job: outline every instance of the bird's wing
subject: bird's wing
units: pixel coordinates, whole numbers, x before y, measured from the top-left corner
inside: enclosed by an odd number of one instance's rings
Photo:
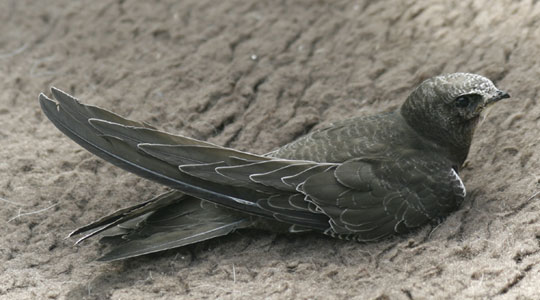
[[[132,121],[100,108],[82,104],[73,97],[52,87],[52,93],[56,101],[47,98],[44,94],[40,94],[39,99],[43,111],[56,127],[73,140],[94,154],[126,170],[181,191],[189,195],[210,201],[227,207],[254,215],[270,218],[278,216],[281,221],[321,231],[328,228],[328,217],[321,213],[299,208],[291,209],[276,208],[272,211],[263,208],[257,203],[259,199],[264,199],[277,194],[288,193],[261,184],[236,181],[218,174],[208,179],[179,170],[179,165],[188,169],[190,164],[202,165],[199,172],[204,172],[204,166],[211,168],[215,164],[224,166],[230,164],[237,165],[258,163],[272,160],[266,157],[247,153],[217,146],[212,144],[181,136],[173,135],[153,129],[144,124]],[[165,150],[175,150],[170,156]]]

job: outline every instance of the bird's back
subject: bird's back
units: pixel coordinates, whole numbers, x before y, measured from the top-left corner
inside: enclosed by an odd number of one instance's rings
[[[396,151],[417,149],[424,147],[432,147],[429,142],[423,139],[409,126],[398,111],[396,111],[367,116],[363,116],[334,123],[328,127],[311,133],[267,154],[267,156],[287,159],[306,160],[319,162],[340,163],[350,159],[369,156],[388,157],[395,155]]]

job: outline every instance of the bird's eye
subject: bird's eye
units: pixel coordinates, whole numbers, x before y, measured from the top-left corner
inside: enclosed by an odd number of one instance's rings
[[[464,108],[470,105],[470,101],[471,103],[469,95],[463,95],[461,96],[460,96],[455,99],[455,103],[456,107],[460,108]]]

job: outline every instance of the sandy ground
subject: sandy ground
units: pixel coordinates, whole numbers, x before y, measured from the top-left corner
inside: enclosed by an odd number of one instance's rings
[[[535,1],[324,1],[60,1],[0,1],[0,240],[0,299],[149,299],[204,298],[239,299],[267,298],[334,299],[538,299],[540,295],[540,196],[531,197],[540,190],[540,109],[538,96],[540,77],[540,4]],[[244,150],[265,153],[301,135],[339,119],[382,111],[399,106],[414,86],[429,76],[456,71],[476,72],[487,76],[514,97],[496,105],[477,133],[463,177],[470,192],[463,206],[436,229],[428,228],[407,236],[368,245],[335,240],[315,234],[292,236],[247,230],[208,242],[125,261],[110,263],[93,262],[106,249],[95,240],[76,247],[64,237],[73,229],[115,209],[147,199],[164,188],[102,162],[62,135],[41,113],[36,99],[39,93],[54,85],[88,102],[168,130]]]

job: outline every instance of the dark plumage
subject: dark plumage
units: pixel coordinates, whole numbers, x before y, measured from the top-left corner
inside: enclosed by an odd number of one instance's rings
[[[294,232],[312,230],[335,237],[365,241],[376,240],[390,235],[403,233],[432,221],[439,221],[457,208],[467,193],[458,173],[467,156],[475,128],[485,107],[509,95],[496,88],[490,80],[476,74],[456,73],[428,79],[412,92],[400,109],[393,112],[341,121],[329,127],[309,134],[266,155],[251,154],[156,130],[145,124],[128,120],[100,108],[81,104],[74,98],[57,89],[51,88],[56,102],[41,94],[39,98],[44,113],[63,133],[94,154],[126,170],[168,186],[173,190],[141,204],[121,210],[74,231],[71,235],[85,233],[80,241],[99,233],[109,237],[123,237],[124,241],[100,260],[116,260],[177,247],[224,235],[240,228],[259,228]]]

